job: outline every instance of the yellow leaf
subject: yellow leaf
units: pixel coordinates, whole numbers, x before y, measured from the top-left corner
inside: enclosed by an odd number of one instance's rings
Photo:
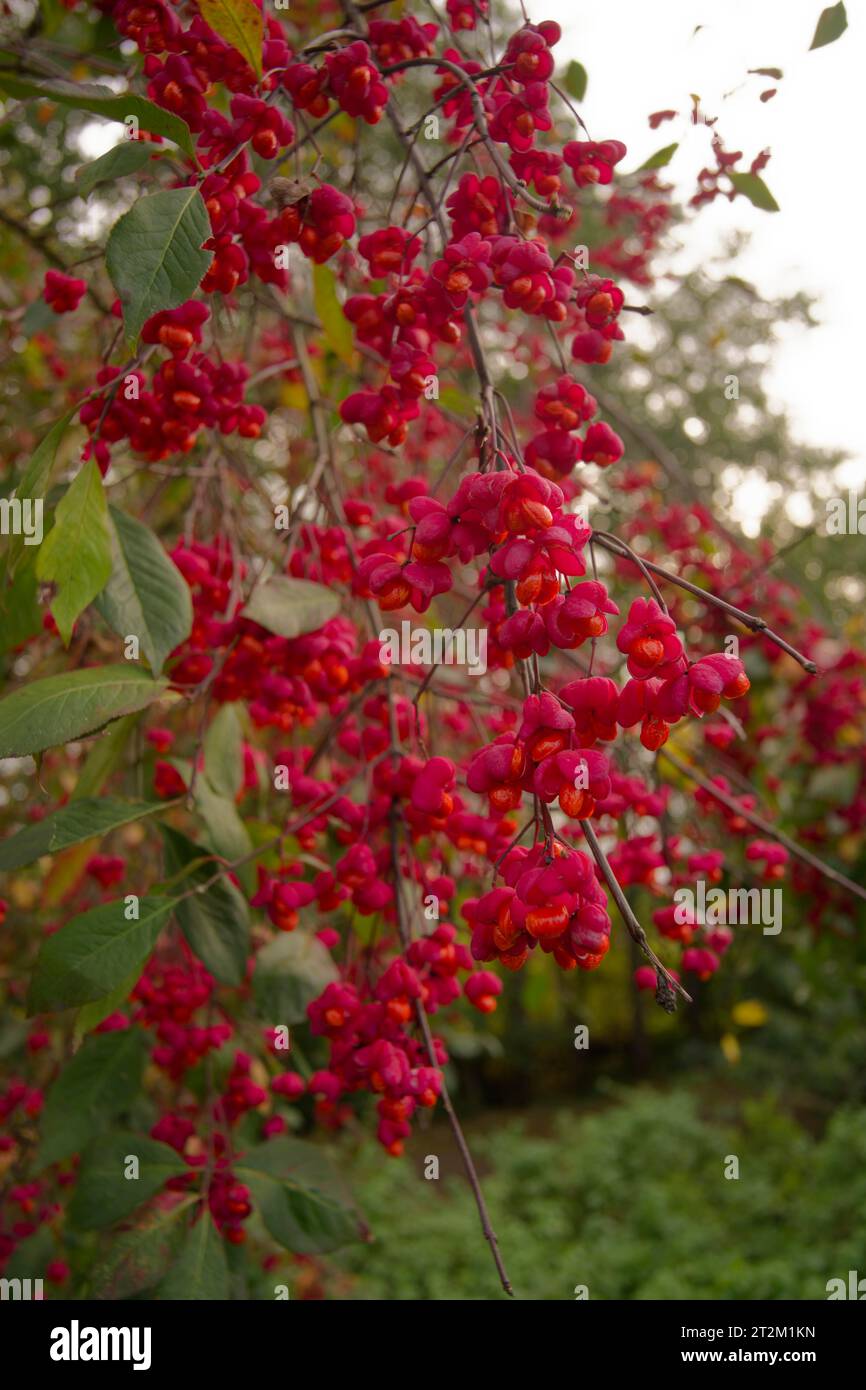
[[[344,363],[352,369],[355,364],[352,329],[344,313],[336,292],[336,281],[333,273],[326,265],[313,264],[313,284],[315,308],[323,329],[325,338],[329,346]]]
[[[76,888],[83,877],[88,859],[97,851],[100,842],[97,837],[64,850],[55,856],[45,881],[42,898],[43,907],[50,910],[60,905]]]
[[[732,1011],[732,1018],[735,1024],[742,1027],[760,1027],[767,1021],[768,1011],[760,1001],[754,1000],[746,1000],[735,1005]]]
[[[741,1055],[739,1043],[735,1035],[728,1033],[722,1036],[720,1040],[720,1045],[722,1052],[729,1064],[734,1065],[738,1063]]]
[[[279,396],[281,404],[289,408],[304,411],[308,408],[308,397],[302,382],[287,382],[280,385]]]
[[[694,739],[691,731],[688,727],[689,721],[683,720],[679,726],[673,726],[666,746],[685,762],[691,762],[694,751]],[[691,787],[689,779],[668,763],[665,768],[665,777],[675,785],[683,785]]]
[[[99,794],[108,778],[118,765],[124,753],[127,741],[137,720],[138,715],[128,715],[114,723],[107,733],[94,741],[82,768],[72,796],[73,800]],[[50,910],[58,906],[76,887],[83,876],[88,859],[99,847],[99,837],[70,847],[54,857],[45,880],[42,899],[43,907]]]
[[[199,0],[198,8],[207,25],[218,35],[241,54],[256,74],[261,78],[263,70],[263,15],[253,0]]]
[[[9,895],[16,907],[23,910],[32,910],[36,904],[40,893],[39,883],[31,879],[17,878],[12,880],[9,889]]]
[[[340,113],[330,124],[330,131],[343,142],[351,144],[355,143],[357,131],[357,123],[344,113]]]

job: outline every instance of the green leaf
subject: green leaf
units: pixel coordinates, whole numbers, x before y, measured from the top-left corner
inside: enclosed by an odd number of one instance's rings
[[[56,328],[57,324],[57,315],[41,296],[29,304],[20,323],[20,330],[23,335],[30,337],[37,333]]]
[[[23,560],[9,585],[0,578],[0,652],[11,651],[42,631],[43,611],[39,601],[39,591],[36,573],[37,552],[30,548],[24,551]],[[12,536],[9,541],[20,540],[20,537]]]
[[[836,807],[849,806],[856,795],[859,785],[860,768],[857,762],[835,764],[825,764],[815,769],[810,776],[807,786],[807,795]]]
[[[121,1112],[127,1109],[138,1092],[149,1046],[147,1036],[140,1029],[130,1028],[89,1037],[64,1068],[50,1089],[40,1119],[41,1140],[36,1163],[41,1168],[82,1150],[90,1140]]]
[[[222,858],[232,862],[245,856],[252,848],[249,835],[233,800],[214,791],[205,775],[196,778],[194,789],[195,808],[205,824],[209,846]]]
[[[586,93],[588,82],[588,73],[582,64],[574,60],[569,63],[564,80],[564,86],[569,95],[579,102],[583,101]]]
[[[33,754],[94,732],[122,716],[144,708],[164,694],[168,683],[128,666],[111,665],[77,670],[32,682],[0,700],[0,758]]]
[[[313,285],[315,309],[322,326],[325,338],[329,346],[347,366],[353,367],[355,363],[355,355],[351,325],[345,316],[336,292],[336,283],[334,274],[327,265],[313,264]]]
[[[258,77],[262,77],[263,19],[262,13],[252,0],[199,0],[198,8],[208,26],[243,56]]]
[[[29,997],[29,1012],[33,1013],[57,1011],[101,999],[145,962],[172,911],[173,901],[166,897],[143,897],[138,900],[138,919],[126,919],[124,899],[103,904],[74,918],[44,942],[37,960]]]
[[[440,389],[439,403],[442,407],[465,419],[470,420],[477,411],[477,401],[459,387],[449,386]]]
[[[112,569],[107,585],[97,601],[97,609],[117,634],[124,638],[135,635],[155,674],[160,675],[166,658],[190,633],[192,626],[192,605],[188,585],[150,528],[112,506],[109,510],[109,523]]]
[[[774,67],[764,67],[766,68],[748,69],[749,74],[765,76],[777,80],[783,79],[783,72],[780,68]]]
[[[321,585],[310,581],[275,575],[257,587],[242,611],[244,617],[285,638],[293,638],[319,629],[338,612],[340,604],[339,595]]]
[[[54,466],[60,441],[74,416],[80,407],[76,406],[55,423],[40,443],[31,458],[13,495],[20,500],[44,498]],[[5,563],[5,573],[11,576],[24,545],[24,537],[20,535],[10,536]]]
[[[160,1300],[199,1300],[220,1301],[229,1299],[229,1272],[225,1244],[215,1227],[209,1212],[205,1210],[193,1226],[188,1230],[182,1247],[159,1291]]]
[[[213,258],[213,253],[200,248],[211,235],[210,221],[200,192],[193,186],[154,193],[140,199],[114,224],[106,245],[106,268],[121,301],[127,338],[134,346],[146,320],[157,312],[178,307],[195,293]]]
[[[312,1254],[327,1252],[360,1238],[357,1217],[346,1207],[339,1177],[317,1146],[290,1139],[275,1139],[248,1152],[234,1164],[234,1171],[239,1180],[249,1186],[265,1226],[273,1238],[296,1254]]]
[[[223,704],[210,725],[204,740],[204,770],[209,783],[214,790],[226,797],[235,798],[240,791],[243,781],[243,731],[238,711],[241,707],[235,704]]]
[[[141,130],[173,140],[188,155],[195,158],[195,146],[188,126],[181,118],[163,109],[147,99],[134,93],[117,94],[103,85],[41,79],[37,81],[4,71],[0,72],[0,92],[23,100],[36,98],[97,115],[124,124],[129,117],[135,117]]]
[[[73,800],[36,823],[28,826],[0,843],[0,872],[7,872],[31,863],[43,855],[54,854],[76,843],[105,834],[117,827],[131,823],[164,808],[165,802],[128,802],[117,799],[93,797]]]
[[[98,184],[114,181],[136,172],[158,154],[158,148],[152,141],[125,139],[97,159],[85,164],[79,168],[76,177],[76,182],[79,193],[86,198]]]
[[[757,208],[771,212],[779,211],[779,206],[768,187],[758,175],[748,172],[740,172],[732,171],[727,175],[737,192],[743,194]]]
[[[124,980],[106,995],[78,1009],[73,1030],[73,1038],[76,1045],[80,1044],[85,1035],[95,1029],[102,1021],[121,1007],[127,1000],[141,976],[141,966],[136,966]]]
[[[108,778],[120,765],[128,741],[140,716],[137,712],[117,720],[101,737],[95,740],[81,769],[70,799],[75,801],[98,796]]]
[[[17,1244],[3,1271],[4,1277],[11,1279],[17,1278],[44,1279],[47,1264],[56,1256],[56,1245],[50,1226],[44,1223],[35,1233]]]
[[[338,977],[338,971],[326,947],[313,935],[297,929],[293,932],[280,934],[257,953],[253,977],[253,986],[258,1012],[262,1017],[275,1024],[293,1025],[305,1022],[307,1005],[320,994],[326,985]]]
[[[823,10],[820,15],[810,47],[811,51],[827,45],[838,39],[848,26],[845,4],[840,2]]]
[[[62,25],[67,12],[61,0],[40,0],[39,8],[42,12],[42,25],[40,31],[47,38],[53,37]]]
[[[244,981],[249,947],[249,915],[246,901],[224,874],[202,892],[198,892],[177,904],[176,915],[190,947],[213,975],[223,984],[238,985]],[[167,874],[174,875],[186,866],[201,858],[202,849],[180,832],[168,826],[161,826],[165,847],[165,866]],[[212,878],[218,867],[215,863],[206,863],[193,870],[181,881],[182,890],[199,887]]]
[[[97,1138],[88,1147],[82,1159],[76,1182],[75,1192],[68,1210],[69,1220],[81,1230],[97,1229],[108,1225],[128,1215],[163,1187],[169,1178],[190,1172],[184,1160],[169,1146],[149,1138],[128,1133],[116,1133]],[[138,1178],[126,1177],[127,1159],[133,1156],[139,1160]]]
[[[47,490],[60,440],[79,409],[78,404],[56,422],[42,440],[35,451],[14,494],[19,498],[43,496]]]
[[[659,150],[654,154],[639,167],[640,170],[649,170],[664,167],[669,163],[678,148],[678,141]]]
[[[121,763],[128,739],[140,716],[136,713],[116,720],[104,734],[94,740],[88,752],[69,800],[73,802],[98,795],[109,777]],[[43,908],[50,911],[66,900],[67,894],[73,892],[84,874],[87,862],[94,849],[94,840],[84,840],[58,853],[53,862],[43,885],[41,901]],[[90,1026],[95,1026],[114,1006],[94,1018]]]
[[[38,580],[55,586],[51,609],[65,646],[69,645],[76,620],[104,587],[111,573],[111,560],[107,505],[101,475],[95,460],[91,459],[82,467],[56,508],[54,526],[41,547],[36,567]]]
[[[148,1212],[135,1228],[112,1237],[107,1253],[93,1266],[88,1279],[88,1294],[95,1300],[122,1300],[151,1290],[158,1284],[171,1266],[184,1235],[183,1219],[189,1212],[190,1199],[167,1211]]]

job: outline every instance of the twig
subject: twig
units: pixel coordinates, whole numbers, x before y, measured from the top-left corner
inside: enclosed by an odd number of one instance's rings
[[[685,762],[664,746],[658,750],[657,757],[666,759],[682,774],[716,799],[729,810],[741,817],[756,828],[788,849],[790,853],[831,881],[850,892],[866,902],[866,889],[829,865],[755,812],[748,810],[696,770],[692,765]]]
[[[4,210],[0,210],[0,223],[23,240],[56,270],[66,273],[68,269],[66,263],[54,249],[46,238],[35,233]],[[111,308],[104,302],[99,294],[88,283],[86,292],[100,312],[107,315]]]
[[[616,554],[610,542],[615,542],[617,546],[621,548],[621,552],[628,556],[642,572],[651,590],[663,613],[667,614],[667,606],[663,597],[650,572],[647,563],[621,538],[601,530],[594,530],[592,539],[602,546]]]
[[[472,106],[475,126],[502,180],[514,194],[534,209],[544,214],[567,217],[572,210],[568,205],[559,203],[555,196],[548,201],[532,194],[523,182],[519,180],[503,159],[494,141],[490,138],[486,115],[482,101],[475,84],[482,77],[486,77],[490,73],[468,74],[456,64],[443,57],[428,58],[415,56],[380,69],[384,77],[412,67],[433,66],[438,71],[444,69],[456,77],[460,87],[466,88]],[[453,96],[453,87],[447,95]],[[505,70],[500,68],[492,71],[499,72]]]
[[[441,663],[435,662],[424,677],[414,698],[413,703],[416,709],[422,696],[428,688]],[[456,626],[456,631],[462,630],[464,623],[488,592],[487,587],[481,589],[460,618]]]
[[[431,1064],[441,1075],[441,1099],[460,1153],[475,1202],[484,1236],[488,1243],[504,1292],[513,1297],[513,1288],[507,1274],[492,1226],[477,1171],[439,1063],[427,1015],[421,1000],[415,1000],[418,1021]],[[402,877],[399,860],[398,820],[397,805],[393,802],[390,817],[391,860],[394,879],[395,901],[399,932],[404,951],[408,948],[412,938],[401,891]]]
[[[623,542],[617,537],[604,532],[594,532],[594,537],[600,545],[622,558],[628,558],[634,561],[642,571],[648,570],[667,581],[685,590],[705,603],[718,608],[727,613],[742,625],[776,645],[792,657],[810,674],[817,674],[818,666],[771,629],[763,618],[748,613],[716,595],[649,561],[642,560]]]
[[[655,968],[657,979],[656,1001],[669,1013],[675,1012],[675,992],[680,994],[688,1003],[693,1003],[691,997],[680,983],[671,974],[652,950],[645,934],[619,884],[589,820],[581,819],[579,823],[595,860],[631,937]]]

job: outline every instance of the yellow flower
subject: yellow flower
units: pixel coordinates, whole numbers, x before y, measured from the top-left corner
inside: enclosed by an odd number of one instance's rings
[[[767,1021],[768,1011],[762,1003],[756,1000],[746,1000],[739,1003],[732,1009],[732,1017],[735,1024],[744,1027],[760,1027]]]

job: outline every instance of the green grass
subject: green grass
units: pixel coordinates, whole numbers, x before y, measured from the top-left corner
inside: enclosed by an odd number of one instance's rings
[[[601,1111],[532,1115],[533,1133],[524,1121],[511,1121],[473,1141],[493,1222],[517,1297],[528,1299],[574,1299],[576,1285],[587,1285],[590,1299],[824,1299],[827,1281],[866,1264],[866,1109],[839,1109],[819,1138],[805,1130],[770,1098],[740,1104],[717,1091],[643,1089],[619,1093]],[[328,1297],[378,1300],[487,1299],[499,1296],[495,1272],[447,1130],[438,1126],[421,1135],[407,1158],[391,1161],[364,1151],[356,1157],[351,1177],[374,1239],[329,1256],[325,1284]],[[439,1155],[442,1175],[438,1182],[423,1177],[425,1155]],[[739,1179],[725,1178],[730,1155],[739,1161]]]

